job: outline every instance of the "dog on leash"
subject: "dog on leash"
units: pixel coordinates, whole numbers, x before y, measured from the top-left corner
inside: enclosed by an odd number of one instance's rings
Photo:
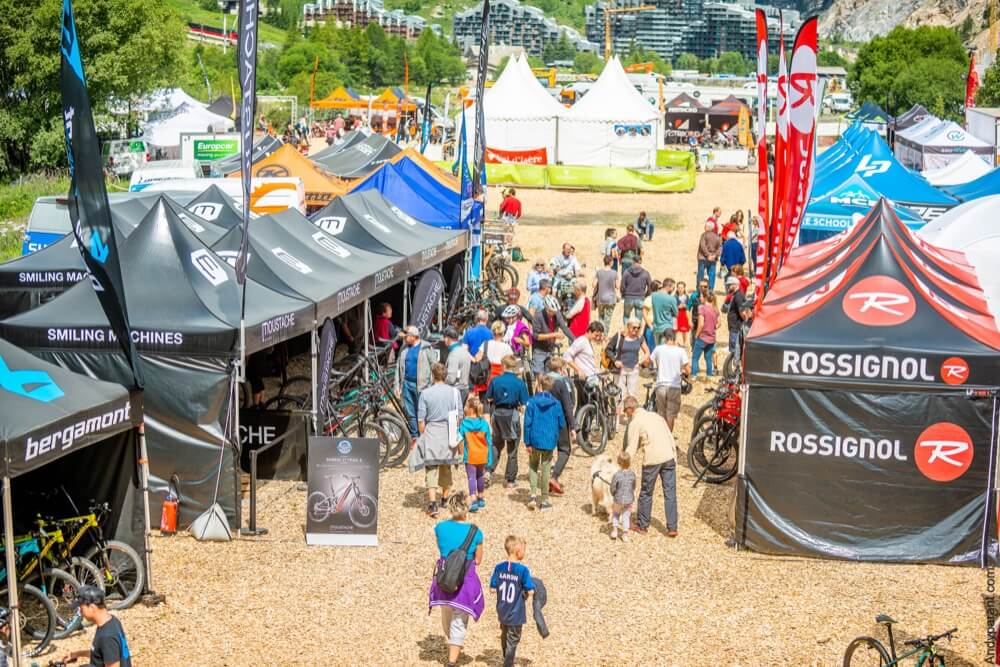
[[[591,511],[593,515],[597,515],[599,509],[603,509],[605,516],[610,519],[612,511],[613,497],[611,491],[611,480],[618,468],[614,460],[610,455],[603,454],[595,458],[591,466],[592,488],[592,498]]]

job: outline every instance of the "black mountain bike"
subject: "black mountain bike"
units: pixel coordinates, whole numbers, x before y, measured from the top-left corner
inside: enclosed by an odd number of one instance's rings
[[[310,518],[314,521],[321,522],[325,520],[332,514],[337,514],[343,511],[346,505],[349,519],[354,526],[360,529],[368,528],[374,523],[377,517],[377,500],[371,495],[361,491],[359,484],[360,476],[342,475],[348,481],[342,488],[334,490],[332,476],[325,476],[330,482],[330,494],[318,490],[309,495],[307,505]]]
[[[583,400],[575,416],[578,427],[577,442],[584,451],[593,456],[601,454],[604,450],[610,437],[617,431],[617,405],[622,393],[615,380],[617,375],[609,372],[605,372],[594,376],[583,383],[581,388]]]
[[[851,642],[844,654],[843,667],[858,667],[871,665],[881,667],[897,667],[906,658],[914,658],[916,667],[945,667],[946,663],[944,657],[935,645],[943,639],[951,640],[957,634],[957,627],[940,634],[904,641],[902,645],[913,648],[902,655],[897,656],[892,627],[895,622],[889,615],[881,614],[874,620],[886,628],[888,639],[888,648],[876,639],[868,636],[859,636]]]

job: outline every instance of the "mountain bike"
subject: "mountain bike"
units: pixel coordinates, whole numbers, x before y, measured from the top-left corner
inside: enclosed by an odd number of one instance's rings
[[[593,456],[601,454],[604,450],[610,437],[617,431],[617,404],[622,392],[615,381],[616,374],[604,372],[587,379],[582,386],[583,402],[575,417],[578,426],[577,441],[582,450]]]
[[[19,581],[17,588],[19,597],[18,606],[20,614],[19,620],[22,650],[23,656],[32,657],[39,654],[47,648],[59,626],[56,609],[49,595],[44,591],[31,584]],[[15,539],[15,552],[17,561],[35,556],[41,551],[37,540],[27,537]],[[4,582],[0,595],[5,599],[8,594],[6,566],[0,565],[0,581]],[[4,548],[0,545],[0,555],[4,554]]]
[[[859,667],[865,665],[876,665],[880,667],[894,667],[902,664],[903,659],[914,658],[916,667],[945,667],[945,658],[935,645],[943,639],[951,640],[957,634],[957,627],[943,633],[905,641],[902,646],[913,647],[910,651],[898,656],[891,626],[897,622],[887,615],[881,613],[875,619],[878,624],[885,626],[888,637],[888,648],[876,639],[868,636],[857,637],[849,644],[844,654],[843,667]]]
[[[377,500],[369,494],[362,492],[358,483],[361,476],[350,476],[345,474],[346,484],[339,489],[334,490],[332,476],[323,476],[330,481],[330,495],[321,491],[316,491],[310,494],[307,500],[307,506],[310,518],[316,522],[323,522],[332,514],[338,514],[342,512],[350,497],[354,496],[347,510],[349,519],[354,526],[360,529],[371,527],[377,518]]]
[[[517,270],[511,263],[509,254],[505,247],[495,246],[483,268],[484,275],[486,282],[493,284],[502,294],[518,285],[519,277]]]
[[[739,387],[733,384],[723,383],[719,388],[715,396],[698,410],[688,450],[688,466],[697,476],[695,486],[702,480],[715,484],[720,484],[729,480],[737,473],[739,434],[742,405]]]
[[[81,627],[83,619],[78,609],[73,606],[77,591],[81,586],[81,582],[67,570],[62,569],[62,565],[69,565],[69,559],[63,560],[59,556],[66,547],[62,533],[59,529],[49,532],[43,530],[15,539],[18,568],[18,580],[35,586],[47,596],[56,610],[56,626],[53,633],[53,639],[62,639]],[[83,563],[83,559],[79,559],[80,569],[89,573],[91,580],[99,577],[96,566],[90,564],[88,569]]]

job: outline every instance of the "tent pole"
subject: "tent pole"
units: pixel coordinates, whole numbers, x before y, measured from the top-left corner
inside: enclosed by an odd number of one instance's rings
[[[145,583],[147,593],[154,590],[152,579],[151,552],[152,552],[151,541],[149,487],[148,453],[144,429],[144,421],[137,427],[139,442],[139,457],[140,477],[144,516],[143,534],[145,555],[144,562],[146,573]]]
[[[403,285],[403,320],[404,326],[407,326],[408,321],[409,307],[409,278],[407,277]]]
[[[236,453],[236,461],[233,467],[235,507],[237,532],[242,533],[242,489],[240,476],[239,455],[241,442],[240,437],[240,407],[238,403],[239,393],[239,387],[234,383],[232,387],[232,394],[230,398],[230,403],[233,407],[233,419],[234,423],[230,442],[223,442],[222,448],[233,445]],[[220,457],[220,467],[219,474],[221,479],[221,465],[222,461]],[[214,503],[219,499],[217,492]],[[241,372],[243,372],[243,364],[240,364]],[[241,324],[241,337],[243,329]]]
[[[311,344],[311,368],[313,381],[311,389],[312,393],[311,410],[311,415],[313,430],[313,434],[318,434],[318,386],[319,382],[318,371],[318,362],[317,337],[318,335],[317,324],[314,320],[314,326],[310,336]]]
[[[364,317],[365,327],[364,352],[366,361],[366,365],[370,352],[369,342],[371,338],[369,334],[372,330],[371,307],[370,298],[364,300]]]
[[[9,626],[12,630],[10,634],[10,639],[13,650],[13,664],[17,667],[21,666],[20,625],[17,588],[13,522],[11,491],[11,480],[10,476],[4,476],[2,481],[3,485],[4,538],[8,593],[8,605],[11,611],[11,617]]]

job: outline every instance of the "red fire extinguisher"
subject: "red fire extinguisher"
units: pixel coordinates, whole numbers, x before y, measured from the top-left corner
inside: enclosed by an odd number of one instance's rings
[[[169,485],[167,494],[164,499],[162,507],[160,530],[162,535],[174,535],[177,530],[177,520],[179,501],[178,495],[175,493],[174,478],[173,476]]]

